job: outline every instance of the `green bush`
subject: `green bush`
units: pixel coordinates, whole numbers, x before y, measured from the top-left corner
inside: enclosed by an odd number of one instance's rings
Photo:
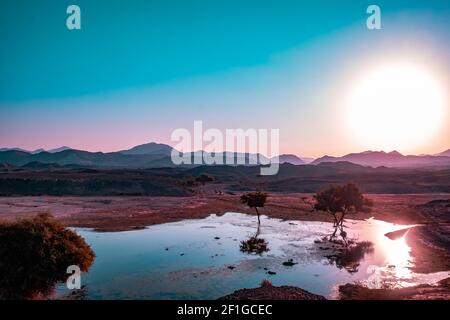
[[[50,293],[57,282],[64,281],[70,276],[66,272],[69,265],[77,265],[81,271],[86,272],[92,264],[95,258],[93,251],[84,239],[58,221],[49,214],[40,214],[34,217],[13,222],[0,222],[0,299],[31,299],[41,295],[46,295]]]

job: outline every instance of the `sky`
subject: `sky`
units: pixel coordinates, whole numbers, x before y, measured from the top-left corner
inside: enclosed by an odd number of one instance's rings
[[[253,128],[280,129],[280,152],[305,156],[340,155],[372,149],[395,149],[404,153],[436,153],[450,148],[450,100],[446,95],[450,86],[450,2],[446,0],[333,1],[243,0],[188,1],[50,0],[3,0],[0,11],[0,147],[18,147],[30,150],[63,146],[92,151],[116,151],[152,141],[171,144],[171,133],[178,128],[192,129],[194,120],[202,120],[206,128]],[[351,131],[344,105],[346,98],[371,69],[399,61],[421,66],[435,79],[444,95],[443,99],[444,111],[439,114],[439,121],[430,118],[433,131],[422,141],[394,145],[373,144],[359,140],[359,131]],[[382,11],[382,30],[368,30],[366,26],[366,7],[376,3]],[[68,30],[66,26],[66,9],[71,3],[81,7],[81,30]],[[399,125],[406,135],[413,128]]]

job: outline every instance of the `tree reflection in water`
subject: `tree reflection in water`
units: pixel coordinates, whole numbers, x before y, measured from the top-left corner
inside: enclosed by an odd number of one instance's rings
[[[255,235],[251,236],[249,239],[241,241],[240,246],[240,251],[245,253],[252,254],[261,254],[270,250],[268,246],[268,242],[263,238],[259,238],[260,230],[260,225],[258,222],[258,227],[256,232]]]
[[[369,241],[355,242],[348,241],[348,244],[340,243],[336,240],[337,249],[335,249],[335,253],[330,255],[325,256],[331,264],[337,265],[335,266],[340,269],[344,269],[350,273],[354,273],[358,272],[361,260],[363,260],[366,254],[372,253],[374,250],[373,243]]]

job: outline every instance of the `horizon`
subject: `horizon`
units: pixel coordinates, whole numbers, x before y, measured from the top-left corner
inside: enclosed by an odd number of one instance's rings
[[[284,156],[292,155],[297,157],[301,159],[312,159],[316,160],[322,157],[343,157],[351,154],[376,153],[383,153],[387,154],[396,152],[401,154],[403,156],[438,156],[439,154],[450,150],[450,147],[434,153],[430,153],[406,154],[401,152],[397,150],[370,150],[352,151],[348,153],[338,155],[325,153],[317,157],[314,157],[307,155],[291,153],[279,153],[278,156]],[[47,152],[63,148],[66,149],[80,151],[85,151],[93,153],[116,153],[129,150],[135,147],[151,144],[155,144],[168,146],[173,149],[175,148],[172,145],[153,141],[149,142],[136,145],[123,149],[111,151],[95,150],[89,150],[73,148],[67,145],[63,145],[58,147],[46,148],[37,148],[31,150],[15,146],[16,147],[8,147],[0,146],[0,151],[18,150],[30,153],[34,153]],[[243,151],[228,151],[224,150],[222,151],[215,151],[218,153],[226,153],[230,152],[245,153],[250,153]],[[204,150],[198,150],[194,151],[185,151],[194,153],[199,152],[208,152]],[[266,154],[258,152],[254,154],[260,154],[266,157],[271,158]]]

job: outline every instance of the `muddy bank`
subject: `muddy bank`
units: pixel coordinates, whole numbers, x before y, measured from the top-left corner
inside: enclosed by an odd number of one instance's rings
[[[212,213],[221,214],[228,212],[239,212],[251,214],[256,213],[239,202],[239,194],[205,194],[189,197],[133,197],[129,196],[101,197],[54,197],[50,196],[36,197],[0,197],[0,219],[14,219],[28,216],[42,212],[49,212],[70,226],[94,228],[98,231],[119,231],[130,230],[156,224],[191,219],[203,218]],[[427,218],[421,214],[421,210],[418,206],[433,200],[444,199],[450,200],[450,194],[390,195],[369,195],[375,204],[371,213],[359,213],[350,217],[359,220],[373,217],[380,220],[401,224],[416,224],[425,223]],[[294,194],[270,194],[266,206],[260,210],[262,214],[270,217],[290,220],[319,221],[332,222],[329,214],[313,211],[313,203],[312,194],[292,193]]]
[[[372,289],[356,284],[347,284],[339,287],[340,300],[450,300],[450,278],[447,278],[442,280],[436,285],[431,285],[425,284],[411,287],[394,289]]]
[[[442,199],[440,200],[435,200],[416,206],[416,208],[420,214],[422,222],[421,226],[416,227],[411,229],[406,236],[406,240],[408,244],[412,249],[411,254],[415,262],[414,272],[427,273],[429,270],[438,271],[450,270],[450,199]]]
[[[314,294],[300,288],[291,286],[273,286],[269,281],[264,280],[259,288],[246,289],[242,289],[238,290],[233,293],[220,298],[217,300],[326,300],[326,298],[322,296]]]

